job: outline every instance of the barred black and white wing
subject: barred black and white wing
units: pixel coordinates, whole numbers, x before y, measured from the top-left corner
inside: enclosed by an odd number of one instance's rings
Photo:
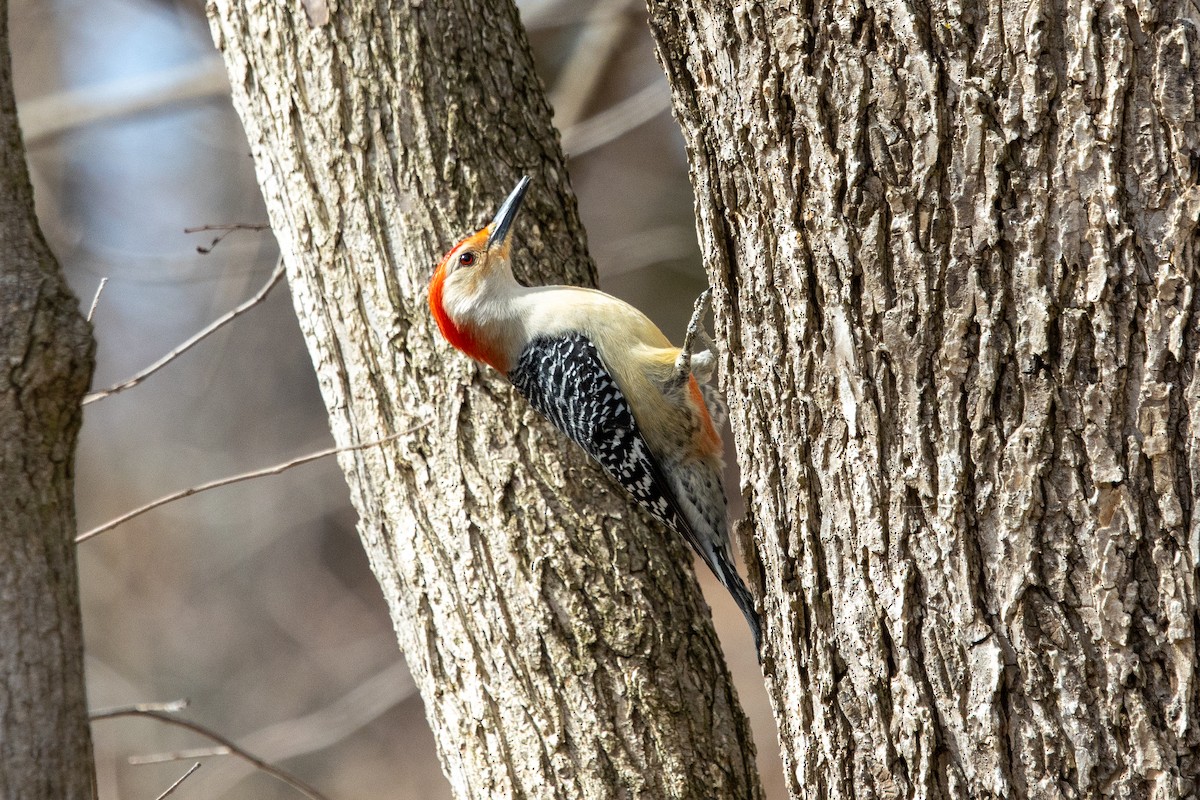
[[[731,593],[751,626],[758,649],[762,630],[751,596],[735,569],[725,528],[723,496],[718,476],[679,464],[671,465],[674,480],[670,480],[649,447],[621,389],[604,364],[591,340],[579,333],[555,337],[537,337],[524,348],[516,366],[508,375],[511,382],[533,407],[578,444],[642,505],[661,521],[681,535]],[[697,497],[720,497],[721,503],[710,507],[696,504]]]
[[[589,339],[580,333],[534,339],[524,348],[517,365],[508,375],[511,382],[533,407],[580,446],[632,495],[637,502],[670,527],[684,535],[690,545],[702,552],[638,426],[628,402]]]

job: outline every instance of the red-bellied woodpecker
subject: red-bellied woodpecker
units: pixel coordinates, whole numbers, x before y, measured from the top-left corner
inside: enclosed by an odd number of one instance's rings
[[[491,224],[457,244],[437,267],[429,287],[430,309],[443,335],[456,348],[498,370],[542,414],[578,444],[645,508],[686,540],[730,592],[751,626],[757,649],[762,633],[752,596],[735,570],[726,521],[726,504],[722,482],[722,443],[712,419],[705,394],[692,371],[711,372],[712,353],[692,354],[690,341],[677,349],[645,315],[627,303],[599,291],[571,286],[524,287],[515,280],[510,266],[510,231],[530,181],[524,177],[504,202]]]

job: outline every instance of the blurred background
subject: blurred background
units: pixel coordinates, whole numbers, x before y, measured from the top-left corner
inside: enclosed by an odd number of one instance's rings
[[[422,708],[399,653],[382,597],[361,550],[345,485],[333,459],[326,459],[272,477],[241,483],[172,503],[79,546],[91,708],[189,698],[184,716],[215,729],[256,754],[298,775],[334,800],[449,798]],[[107,277],[93,316],[99,349],[94,391],[116,383],[151,363],[262,288],[278,256],[270,231],[237,230],[184,233],[191,227],[267,222],[249,154],[199,0],[11,0],[10,14],[17,94],[42,226],[85,310]],[[639,304],[675,340],[681,339],[694,299],[704,286],[683,148],[639,1],[528,0],[519,3],[554,107],[603,289]],[[78,462],[78,508],[82,531],[162,495],[210,480],[271,465],[331,446],[324,410],[286,290],[281,284],[262,303],[135,388],[87,405]],[[200,757],[187,751],[212,745],[194,734],[144,718],[96,722],[94,729],[100,798],[154,798],[197,760],[205,763],[174,795],[181,798],[295,798],[297,792],[229,756]],[[768,798],[785,798],[775,728],[745,623],[728,596],[701,566],[701,576],[745,709],[752,718]],[[727,476],[733,515],[741,514],[735,472]]]

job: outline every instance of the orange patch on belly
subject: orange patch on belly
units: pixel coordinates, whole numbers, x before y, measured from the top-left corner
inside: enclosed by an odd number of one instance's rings
[[[719,435],[716,430],[696,378],[692,375],[689,380],[689,387],[691,396],[699,414],[701,422],[700,441],[700,450],[703,455],[709,455],[718,454],[722,449]]]

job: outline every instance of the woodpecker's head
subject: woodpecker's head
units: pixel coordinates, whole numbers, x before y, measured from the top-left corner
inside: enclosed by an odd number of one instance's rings
[[[506,354],[501,351],[501,343],[488,327],[517,284],[512,274],[510,262],[510,239],[511,227],[530,183],[529,177],[523,177],[505,200],[489,225],[459,242],[438,265],[429,286],[429,302],[432,314],[445,338],[459,350],[504,372],[508,369]]]

